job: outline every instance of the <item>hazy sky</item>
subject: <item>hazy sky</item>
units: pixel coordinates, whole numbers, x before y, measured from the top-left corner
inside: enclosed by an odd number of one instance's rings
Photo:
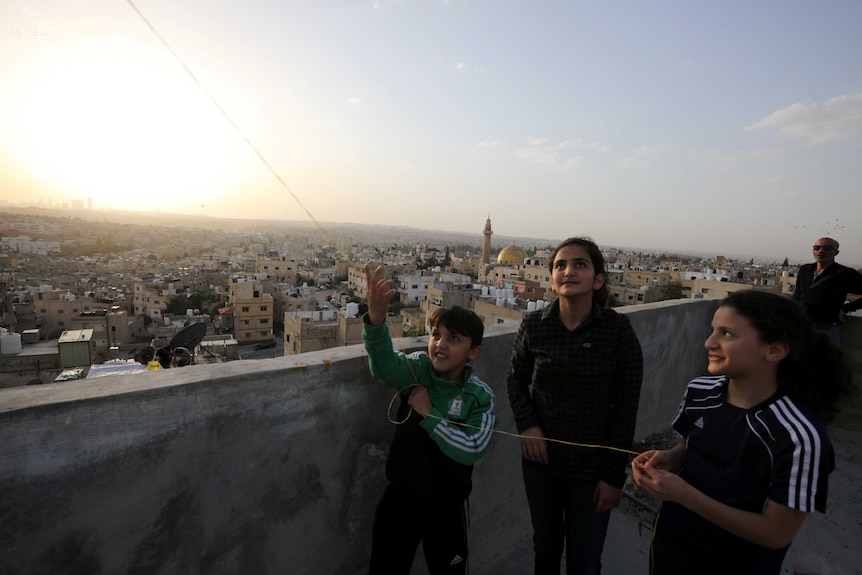
[[[842,242],[839,262],[862,263],[862,1],[829,1],[397,0],[133,0],[135,5],[183,62],[177,61],[127,0],[1,0],[0,5],[0,200],[56,202],[92,198],[94,208],[155,209],[229,217],[308,219],[304,206],[317,221],[380,223],[480,233],[489,212],[496,232],[512,236],[558,238],[586,234],[605,244],[810,259],[813,240],[828,234]],[[204,92],[205,88],[289,187],[286,191]]]

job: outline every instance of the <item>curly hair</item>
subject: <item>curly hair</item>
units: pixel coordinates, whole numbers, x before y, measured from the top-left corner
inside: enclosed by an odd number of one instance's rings
[[[778,365],[777,376],[778,386],[796,403],[809,410],[818,418],[828,423],[838,411],[837,401],[850,389],[850,371],[842,359],[841,352],[826,334],[816,330],[800,304],[786,297],[770,293],[752,290],[746,290],[733,293],[722,300],[721,306],[731,308],[750,321],[763,343],[785,342],[790,352]]]

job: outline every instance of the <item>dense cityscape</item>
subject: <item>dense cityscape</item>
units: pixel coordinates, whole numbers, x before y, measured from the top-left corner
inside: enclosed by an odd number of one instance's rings
[[[67,209],[11,210],[0,215],[0,278],[4,292],[1,386],[6,387],[146,369],[154,351],[177,346],[177,334],[195,332],[190,352],[198,362],[267,358],[361,343],[360,318],[366,288],[363,266],[383,264],[400,293],[391,310],[390,327],[396,335],[424,335],[427,315],[437,307],[459,305],[475,310],[487,325],[514,322],[553,299],[546,259],[559,239],[532,239],[496,233],[489,216],[474,234],[457,234],[391,226],[228,220],[199,217]],[[608,269],[612,306],[626,306],[682,298],[719,298],[739,289],[757,289],[792,294],[797,267],[786,260],[767,262],[602,246]],[[62,353],[64,338],[87,340],[84,353]],[[163,356],[164,368],[178,359]]]

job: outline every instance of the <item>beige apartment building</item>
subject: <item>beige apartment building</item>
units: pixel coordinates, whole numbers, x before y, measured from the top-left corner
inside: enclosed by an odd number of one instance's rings
[[[274,304],[272,296],[264,291],[260,280],[241,277],[234,277],[230,285],[229,292],[229,303],[233,309],[233,329],[234,337],[240,346],[252,343],[271,340],[273,336],[273,316]]]
[[[402,334],[427,334],[428,330],[427,321],[427,315],[425,311],[419,307],[401,308],[401,318]]]
[[[528,308],[515,304],[498,302],[495,298],[478,298],[473,303],[473,311],[481,318],[484,325],[488,326],[507,323],[520,323],[526,313],[528,313]],[[529,307],[529,311],[533,311],[537,309],[533,301],[534,306]]]
[[[503,282],[530,282],[547,292],[551,292],[551,273],[546,265],[539,263],[539,260],[534,259],[524,263],[493,264],[486,267],[484,275],[481,279],[487,284],[500,287]]]
[[[740,283],[702,279],[682,280],[683,292],[687,298],[722,299],[728,295],[737,291],[756,289],[773,293],[780,293],[780,285],[764,286],[755,286],[749,283]]]
[[[795,293],[796,283],[798,278],[797,271],[783,271],[779,278],[780,289],[782,294],[791,296]]]
[[[663,287],[667,286],[671,283],[680,281],[679,273],[675,271],[662,270],[658,271],[652,271],[632,270],[628,269],[623,271],[621,282],[627,287],[639,288],[645,286],[656,286]]]
[[[499,279],[494,287],[501,289],[511,289],[515,298],[526,300],[542,300],[546,299],[546,295],[552,299],[554,295],[550,287],[546,288],[540,285],[537,281],[524,279],[508,280]]]
[[[364,268],[364,264],[353,264],[347,270],[347,289],[352,291],[354,296],[363,300],[367,299],[367,285]],[[414,265],[401,262],[389,262],[385,264],[384,273],[384,278],[396,280],[399,275],[413,273],[415,269]],[[378,262],[368,262],[373,271],[380,263]]]
[[[94,301],[92,297],[86,296],[78,296],[62,290],[47,290],[45,291],[37,291],[30,296],[33,303],[36,323],[44,332],[49,333],[58,329],[71,329],[71,320],[83,312],[88,312],[94,310]]]
[[[135,315],[144,315],[148,316],[155,321],[161,323],[164,314],[167,308],[168,303],[172,297],[176,295],[176,291],[172,283],[165,284],[159,281],[139,279],[133,280],[133,303]]]
[[[609,285],[609,291],[614,300],[616,306],[633,305],[656,302],[661,300],[664,294],[664,287],[646,285],[638,287],[630,287],[618,285]]]
[[[124,311],[117,309],[107,310],[84,311],[70,319],[68,330],[92,330],[91,340],[97,350],[104,350],[127,343],[131,342],[131,330],[128,316]],[[138,321],[141,327],[144,322]]]
[[[422,309],[429,315],[438,308],[458,306],[468,309],[473,309],[473,301],[481,295],[481,290],[472,287],[472,285],[454,285],[450,282],[438,282],[428,283],[427,299],[420,304]]]
[[[364,265],[353,265],[348,268],[348,289],[353,291],[353,293],[356,297],[364,300],[367,299],[367,283],[364,269]],[[371,263],[372,269],[378,264]]]
[[[284,317],[284,345],[285,355],[291,355],[343,346],[362,344],[362,318],[358,314],[358,304],[349,304],[345,310],[328,309],[324,310],[287,312]],[[390,333],[393,338],[402,337],[402,317],[387,317]]]
[[[298,262],[293,258],[287,256],[269,257],[261,255],[257,255],[255,262],[255,274],[261,275],[266,274],[275,283],[288,283],[296,286],[297,277]]]

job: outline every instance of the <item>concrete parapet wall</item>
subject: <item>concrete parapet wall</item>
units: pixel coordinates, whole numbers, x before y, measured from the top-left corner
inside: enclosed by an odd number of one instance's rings
[[[0,390],[0,552],[6,573],[160,573],[352,574],[366,571],[374,509],[385,484],[384,463],[393,428],[385,414],[394,393],[370,379],[363,347],[353,346],[281,358],[198,366],[58,384]],[[703,343],[716,302],[700,300],[649,304],[624,309],[641,340],[645,356],[645,374],[636,439],[667,427],[688,381],[705,370]],[[530,529],[520,472],[518,439],[499,435],[487,456],[476,465],[471,499],[473,570],[477,570],[524,538]],[[475,371],[498,392],[499,430],[516,432],[508,404],[505,379],[516,326],[490,326]],[[425,348],[425,338],[395,340],[399,349]],[[413,572],[424,573],[424,565],[417,565]]]

